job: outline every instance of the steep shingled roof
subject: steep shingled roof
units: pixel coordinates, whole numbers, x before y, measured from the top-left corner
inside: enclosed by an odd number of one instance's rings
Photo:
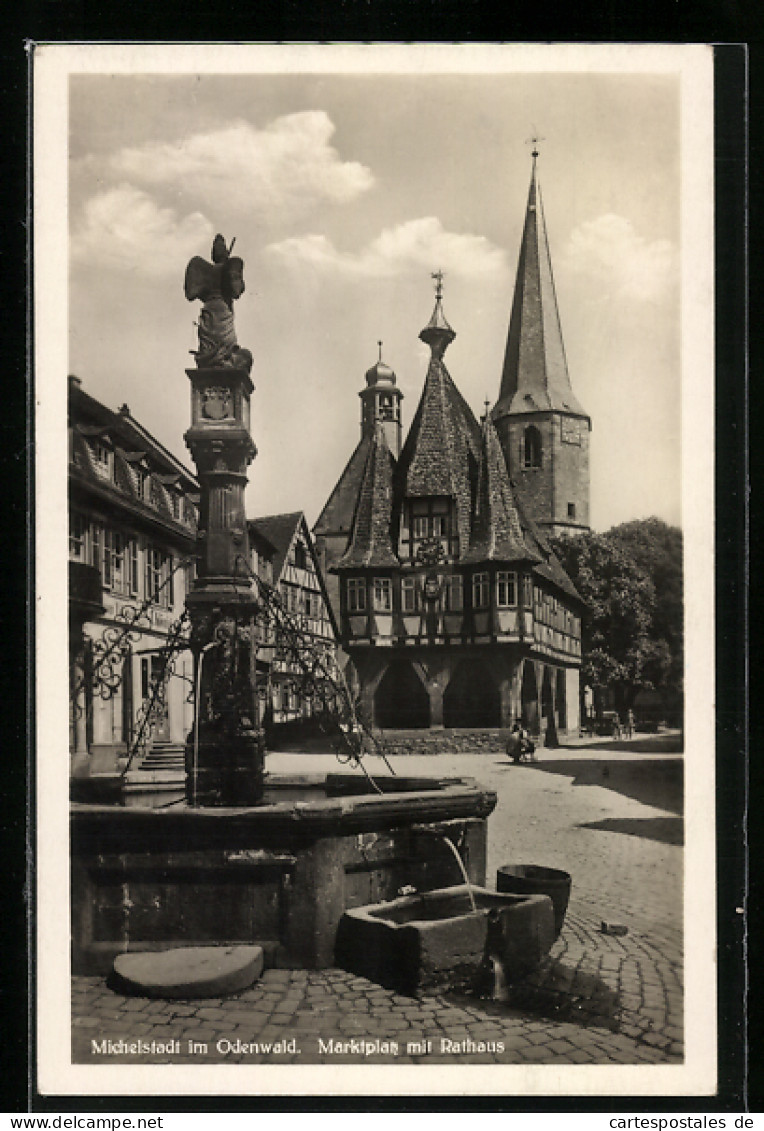
[[[273,561],[273,576],[276,581],[280,578],[286,557],[292,544],[297,529],[303,517],[302,511],[260,517],[249,520],[250,529],[254,529],[274,547],[275,553]]]
[[[464,563],[475,563],[492,560],[506,562],[540,562],[542,558],[530,540],[525,538],[499,438],[490,417],[486,416],[483,426],[480,461],[478,471],[474,514],[469,548],[462,558]]]
[[[525,540],[537,553],[538,564],[534,565],[533,572],[551,582],[582,605],[586,604],[580,595],[536,523],[527,513],[517,497],[513,487],[516,509]]]
[[[369,443],[348,546],[343,556],[337,564],[337,568],[362,567],[397,567],[400,563],[392,548],[391,529],[393,498],[393,474],[395,462],[389,450],[383,428],[378,424]]]
[[[466,547],[469,543],[472,503],[472,487],[480,456],[480,427],[472,411],[454,383],[442,359],[443,353],[455,335],[443,317],[439,295],[432,318],[419,337],[431,346],[431,355],[422,395],[400,457],[397,470],[396,493],[398,497],[420,497],[445,496],[455,499],[460,542]]]
[[[566,361],[540,190],[536,175],[536,156],[534,152],[532,171],[499,397],[493,412],[494,420],[505,415],[551,410],[589,417],[573,393]]]
[[[314,536],[336,533],[349,533],[351,529],[370,449],[372,445],[372,437],[366,434],[358,443],[313,527]]]

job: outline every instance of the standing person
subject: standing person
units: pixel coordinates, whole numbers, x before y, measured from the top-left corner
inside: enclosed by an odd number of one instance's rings
[[[633,712],[630,707],[627,712],[625,732],[627,738],[632,738],[634,734],[635,724],[635,720]]]
[[[618,713],[614,711],[612,721],[612,735],[614,739],[620,740],[622,732],[621,722]]]

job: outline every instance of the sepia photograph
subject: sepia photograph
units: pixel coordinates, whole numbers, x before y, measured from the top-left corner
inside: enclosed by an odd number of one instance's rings
[[[713,78],[711,49],[702,45],[50,45],[34,49],[35,385],[37,441],[37,1087],[42,1094],[409,1094],[712,1095],[716,1086],[714,759]]]

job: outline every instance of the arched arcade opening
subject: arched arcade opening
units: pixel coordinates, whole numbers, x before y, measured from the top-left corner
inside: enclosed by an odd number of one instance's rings
[[[382,729],[411,729],[428,728],[430,724],[430,711],[429,696],[409,660],[397,660],[392,663],[383,676],[374,696],[374,713],[376,726]]]
[[[443,699],[443,723],[446,728],[492,728],[501,726],[501,709],[499,689],[488,665],[481,660],[463,660],[458,665],[446,689]]]

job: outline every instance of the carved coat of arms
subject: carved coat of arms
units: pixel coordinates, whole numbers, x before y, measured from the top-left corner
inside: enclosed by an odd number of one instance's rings
[[[202,390],[201,399],[202,414],[205,418],[218,421],[232,416],[231,394],[230,389],[223,387],[208,387]]]

